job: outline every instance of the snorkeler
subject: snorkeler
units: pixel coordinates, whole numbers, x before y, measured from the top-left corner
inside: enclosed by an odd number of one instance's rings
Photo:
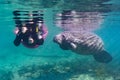
[[[45,26],[44,24],[43,26],[43,18],[38,16],[39,15],[41,14],[36,15],[38,14],[26,14],[24,15],[29,15],[29,17],[33,17],[33,18],[27,18],[28,19],[23,21],[19,20],[18,16],[21,14],[16,13],[19,11],[14,11],[13,13],[15,16],[14,20],[15,18],[15,23],[17,24],[15,32],[16,36],[15,41],[14,39],[14,44],[15,46],[19,46],[21,42],[24,46],[31,48],[34,48],[40,46],[38,45],[43,45],[45,37],[46,37],[48,32],[46,27]],[[36,17],[34,18],[35,15],[36,16],[38,17]]]
[[[27,32],[28,29],[27,28],[25,25],[26,24],[21,24],[21,25],[16,27],[15,31],[16,37],[14,41],[14,45],[17,46],[19,46],[21,42],[22,39]]]

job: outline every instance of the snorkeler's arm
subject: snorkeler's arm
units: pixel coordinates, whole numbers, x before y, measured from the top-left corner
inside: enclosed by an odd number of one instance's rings
[[[21,38],[18,36],[16,36],[15,40],[13,42],[15,46],[19,46],[21,42]]]
[[[43,27],[43,36],[42,34],[43,39],[45,39],[48,33],[48,30],[46,26],[44,24]]]

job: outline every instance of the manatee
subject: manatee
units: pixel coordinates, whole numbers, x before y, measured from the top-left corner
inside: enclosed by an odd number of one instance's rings
[[[99,36],[94,33],[86,31],[66,31],[62,32],[54,37],[53,40],[55,43],[59,44],[60,48],[62,48],[64,50],[70,50],[76,53],[86,55],[93,55],[94,59],[99,62],[103,63],[107,63],[111,61],[112,60],[112,56],[104,49],[104,44],[102,40]]]

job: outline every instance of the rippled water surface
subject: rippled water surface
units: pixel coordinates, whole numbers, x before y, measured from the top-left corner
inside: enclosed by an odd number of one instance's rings
[[[120,78],[120,53],[120,46],[119,48],[120,42],[120,36],[119,38],[120,32],[120,1],[118,0],[34,0],[0,0],[0,37],[1,35],[0,42],[0,80],[119,80]],[[80,55],[70,51],[71,50],[62,50],[58,45],[53,42],[53,37],[57,34],[65,30],[76,30],[78,31],[85,30],[93,32],[100,36],[103,39],[105,48],[113,57],[113,61],[107,64],[100,63],[94,60],[92,56],[90,56]],[[14,46],[13,41],[15,37],[14,31],[15,27],[14,17],[12,12],[15,10],[26,10],[31,11],[38,10],[42,10],[44,15],[44,20],[45,24],[47,27],[49,32],[45,40],[44,45],[39,47],[35,49],[30,49],[23,46],[22,44],[18,47]]]

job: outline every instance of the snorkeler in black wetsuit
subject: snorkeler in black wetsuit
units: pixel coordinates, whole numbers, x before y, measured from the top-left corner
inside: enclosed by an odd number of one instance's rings
[[[42,37],[42,34],[37,34],[39,33],[43,33],[39,31],[41,31],[39,27],[39,26],[36,25],[41,21],[42,23],[43,21],[44,20],[40,18],[42,17],[35,17],[37,18],[33,18],[29,20],[29,19],[24,21],[24,25],[22,22],[23,21],[21,21],[17,18],[16,17],[15,21],[17,25],[18,32],[16,33],[16,37],[14,41],[14,45],[17,46],[19,46],[21,42],[26,45],[30,47],[33,46],[33,47],[37,45],[42,45],[44,43],[44,39]],[[14,12],[12,12],[16,14],[13,15],[18,16],[18,14],[17,14]],[[39,37],[40,35],[41,37]]]
[[[36,29],[39,28],[35,25],[37,24],[35,23],[31,24],[26,25],[29,27],[29,31],[28,32],[23,39],[23,42],[28,45],[30,46],[41,45],[44,43],[44,40],[41,35],[38,35],[39,29],[37,33]],[[32,40],[33,38],[33,41],[32,42],[28,40]],[[38,37],[41,36],[41,38]]]

